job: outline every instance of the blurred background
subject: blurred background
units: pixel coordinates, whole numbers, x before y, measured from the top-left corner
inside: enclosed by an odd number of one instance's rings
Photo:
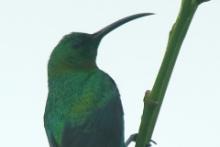
[[[133,14],[143,12],[154,12],[156,15],[139,19],[129,23],[107,35],[102,41],[99,48],[97,60],[99,67],[111,75],[116,82],[120,91],[125,113],[125,138],[138,131],[138,129],[143,108],[143,97],[146,90],[151,89],[156,76],[164,54],[170,29],[176,18],[180,5],[180,1],[176,0],[163,1],[155,0],[119,0],[113,0],[109,1],[103,0],[95,0],[91,1],[85,0],[64,0],[60,1],[56,0],[40,0],[36,1],[30,0],[24,0],[16,1],[8,0],[6,1],[0,0],[0,75],[0,146],[5,147],[49,147],[43,125],[43,116],[47,95],[47,63],[51,52],[54,47],[64,35],[74,31],[92,33],[113,22],[123,17]],[[170,82],[152,139],[158,143],[157,147],[205,147],[209,146],[216,147],[220,147],[220,118],[219,114],[220,110],[220,40],[220,21],[219,17],[220,11],[220,1],[213,1],[205,3],[200,6],[196,13],[181,50]]]

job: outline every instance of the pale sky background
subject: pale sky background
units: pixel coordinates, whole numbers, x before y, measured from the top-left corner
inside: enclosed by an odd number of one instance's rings
[[[125,113],[125,134],[126,138],[132,133],[137,132],[143,107],[142,100],[146,89],[151,89],[165,51],[169,31],[177,15],[180,4],[179,0],[106,0],[39,0],[35,1],[31,0],[21,0],[17,1],[9,0],[0,0],[0,65],[1,69],[0,74],[0,147],[48,147],[47,139],[43,126],[43,116],[47,93],[47,61],[52,50],[62,36],[73,31],[87,32],[92,33],[113,22],[123,17],[133,14],[143,12],[153,12],[158,15],[142,18],[129,23],[111,33],[103,39],[100,45],[97,60],[99,67],[111,75],[118,85],[120,91]],[[216,0],[211,1],[200,6],[195,16],[183,45],[169,85],[157,124],[152,138],[158,143],[157,147],[220,147],[220,74],[220,1]]]

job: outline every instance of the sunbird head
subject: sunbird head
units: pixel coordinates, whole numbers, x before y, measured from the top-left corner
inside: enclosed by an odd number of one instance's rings
[[[140,13],[142,14],[137,14],[123,18],[109,25],[97,32],[92,34],[82,33],[78,32],[74,32],[64,36],[63,38],[54,49],[50,57],[48,69],[53,71],[74,70],[87,69],[96,67],[96,63],[97,49],[100,42],[103,37],[110,32],[120,26],[128,22],[137,18],[149,15],[152,15],[152,13]]]

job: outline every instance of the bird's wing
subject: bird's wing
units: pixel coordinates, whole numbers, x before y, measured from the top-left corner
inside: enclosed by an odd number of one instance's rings
[[[108,99],[108,103],[107,101],[103,106],[98,108],[92,112],[92,113],[82,125],[78,126],[74,126],[71,124],[65,124],[62,140],[62,147],[123,147],[124,145],[124,141],[123,124],[124,126],[123,117],[123,111],[122,106],[117,88],[115,84],[112,79],[110,86],[103,85],[103,91],[98,95],[103,97],[101,98],[104,99]]]
[[[66,124],[63,135],[62,140],[62,147],[122,147],[123,141],[123,122],[121,114],[117,112],[117,108],[111,104],[107,104],[109,105],[104,108],[99,110],[94,114],[92,119],[86,121],[83,125],[79,126],[72,127],[71,124]]]

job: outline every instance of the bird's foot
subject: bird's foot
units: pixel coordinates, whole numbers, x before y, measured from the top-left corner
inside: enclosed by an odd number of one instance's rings
[[[135,134],[130,135],[130,136],[125,143],[125,146],[128,147],[131,142],[136,142],[137,138],[138,133],[137,135],[137,133]],[[145,146],[147,147],[151,147],[152,145],[152,143],[156,145],[158,144],[153,140],[150,140],[150,143]]]
[[[125,143],[125,146],[128,147],[130,143],[134,141],[135,142],[136,142],[137,134],[134,134],[130,135],[130,136]]]
[[[146,147],[151,147],[153,142],[154,145],[158,145],[157,144],[154,140],[150,140],[150,142],[147,146],[146,144]]]

